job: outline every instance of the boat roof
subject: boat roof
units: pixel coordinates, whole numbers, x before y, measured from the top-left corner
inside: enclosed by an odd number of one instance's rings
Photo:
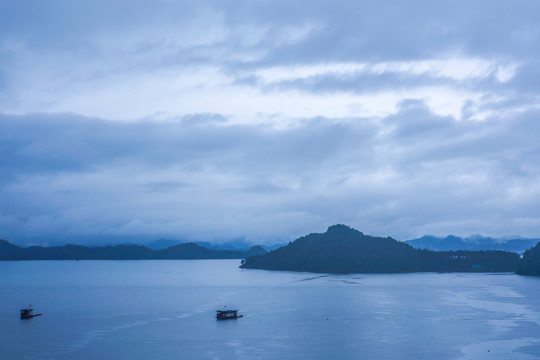
[[[238,310],[216,310],[216,311],[221,313],[232,312],[238,312]]]

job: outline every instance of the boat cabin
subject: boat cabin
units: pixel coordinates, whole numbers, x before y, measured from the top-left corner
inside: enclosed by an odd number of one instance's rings
[[[21,313],[21,319],[28,319],[34,317],[33,309],[31,308],[20,309]]]
[[[244,316],[242,315],[238,315],[238,310],[217,310],[217,314],[216,317],[218,320],[233,319],[238,318]]]

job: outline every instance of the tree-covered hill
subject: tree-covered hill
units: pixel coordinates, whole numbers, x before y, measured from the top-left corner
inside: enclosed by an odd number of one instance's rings
[[[252,255],[258,255],[266,252],[261,246],[254,246],[249,251],[229,250],[212,250],[193,243],[187,243],[174,246],[166,249],[154,250],[143,246],[135,245],[123,245],[99,247],[89,247],[69,244],[64,246],[50,247],[33,246],[25,248],[14,245],[4,240],[0,240],[0,260],[132,260],[155,259],[239,259],[246,258]]]
[[[508,272],[515,271],[519,257],[516,253],[501,251],[452,251],[438,252],[426,250],[418,250],[407,244],[400,242],[389,237],[385,238],[368,236],[356,230],[344,225],[335,225],[328,228],[327,232],[311,234],[300,238],[286,246],[262,255],[248,258],[240,267],[244,268],[332,273],[386,273],[419,272]]]
[[[540,276],[540,242],[536,246],[524,252],[522,259],[519,262],[516,271],[517,274],[524,275],[529,275]]]

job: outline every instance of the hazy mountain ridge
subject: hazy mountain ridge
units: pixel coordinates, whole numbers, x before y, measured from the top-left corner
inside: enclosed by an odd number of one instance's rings
[[[500,239],[475,235],[464,238],[452,235],[444,237],[438,237],[430,235],[425,235],[420,238],[404,241],[406,243],[418,249],[424,249],[436,251],[475,250],[500,250],[521,253],[534,246],[540,241],[540,239],[528,238],[518,238]]]
[[[208,249],[217,250],[235,250],[246,251],[250,249],[253,245],[241,239],[237,239],[233,240],[216,242],[203,241],[199,241],[179,239],[170,239],[163,238],[155,240],[149,242],[139,243],[139,245],[147,247],[154,250],[159,250],[168,248],[174,246],[189,243],[193,243]]]
[[[245,251],[249,251],[254,245],[252,243],[248,242],[241,238],[242,239],[237,239],[219,242],[199,241],[180,240],[172,239],[159,239],[144,243],[139,245],[145,246],[154,250],[158,250],[168,248],[177,245],[188,243],[193,243],[211,250],[226,250]],[[263,248],[267,251],[271,251],[287,244],[278,244],[270,245],[260,244],[255,246],[259,246]]]
[[[495,250],[491,251],[448,251],[440,252],[415,249],[410,245],[388,237],[384,238],[364,235],[363,233],[344,225],[335,225],[328,228],[326,233],[313,233],[298,239],[286,246],[262,255],[248,258],[241,266],[243,268],[331,273],[389,273],[412,272],[511,272],[515,271],[520,256],[516,253]]]
[[[193,243],[185,243],[173,246],[165,249],[153,250],[147,247],[138,245],[122,245],[98,247],[91,247],[70,244],[62,246],[51,247],[33,246],[26,248],[20,247],[5,240],[0,240],[0,260],[133,260],[156,259],[242,259],[251,256],[266,253],[265,249],[259,246],[253,246],[248,251],[234,250],[217,250],[209,249]]]

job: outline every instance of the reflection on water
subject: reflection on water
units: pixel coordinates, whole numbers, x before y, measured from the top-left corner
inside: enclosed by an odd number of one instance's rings
[[[203,260],[196,261],[70,261],[0,262],[0,344],[3,359],[92,359],[105,357],[123,359],[166,359],[175,358],[198,359],[354,358],[377,359],[535,359],[540,356],[540,279],[509,274],[372,274],[334,275],[238,269],[239,260]],[[215,321],[215,310],[224,306],[240,309],[244,317],[236,320]],[[30,303],[44,316],[26,321],[19,320],[19,309]]]

